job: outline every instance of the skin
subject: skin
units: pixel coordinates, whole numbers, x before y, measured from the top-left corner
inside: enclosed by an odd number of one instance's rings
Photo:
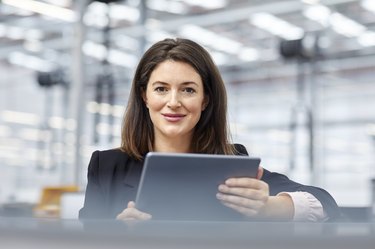
[[[154,145],[155,151],[162,152],[177,152],[186,153],[190,152],[190,143],[195,126],[199,120],[202,112],[209,102],[204,93],[203,84],[200,75],[190,65],[186,63],[168,60],[159,64],[151,74],[143,99],[149,111],[151,119],[154,125],[155,140]],[[266,218],[281,220],[289,220],[293,218],[294,212],[294,207],[291,198],[287,195],[273,196],[269,196],[269,189],[268,184],[260,180],[263,174],[263,169],[260,167],[257,178],[231,178],[226,180],[225,183],[218,186],[218,192],[216,196],[224,205],[237,211],[249,217],[255,217]],[[152,218],[151,214],[144,213],[137,209],[134,202],[130,201],[127,206],[116,218],[120,220],[148,220]]]
[[[168,60],[158,65],[151,74],[146,91],[143,96],[144,101],[149,111],[150,117],[153,122],[155,138],[154,147],[156,151],[171,152],[190,152],[190,141],[194,131],[194,128],[200,119],[201,115],[207,104],[206,98],[204,94],[203,84],[200,76],[189,64]]]
[[[263,168],[259,167],[257,178],[230,178],[226,180],[224,184],[219,185],[218,189],[217,198],[226,206],[233,209],[242,214],[249,217],[283,221],[292,220],[294,215],[294,206],[291,197],[288,195],[269,196],[269,188],[268,184],[261,180],[260,180],[263,174]]]

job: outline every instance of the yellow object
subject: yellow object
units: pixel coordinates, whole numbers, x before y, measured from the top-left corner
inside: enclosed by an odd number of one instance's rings
[[[35,217],[44,218],[59,218],[60,216],[60,205],[61,195],[68,192],[78,192],[79,190],[78,186],[71,185],[68,186],[63,186],[47,187],[43,188],[41,198],[39,202],[35,207],[33,210],[33,214]]]

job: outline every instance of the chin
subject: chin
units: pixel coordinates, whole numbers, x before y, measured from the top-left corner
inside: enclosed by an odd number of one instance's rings
[[[165,136],[171,138],[175,138],[183,135],[183,133],[177,132],[168,132],[164,133]]]
[[[169,131],[164,131],[164,135],[171,138],[174,138],[182,136],[186,136],[188,133],[189,132],[185,132],[180,130],[167,130]]]

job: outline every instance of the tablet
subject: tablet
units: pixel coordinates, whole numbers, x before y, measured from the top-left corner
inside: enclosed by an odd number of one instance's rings
[[[223,183],[227,179],[233,177],[256,177],[260,159],[246,156],[224,155],[198,154],[161,153],[151,152],[146,155],[146,157],[136,198],[136,205],[138,209],[147,213],[151,214],[154,220],[176,220],[231,221],[244,220],[244,216],[225,206],[215,197],[218,190],[218,186]]]

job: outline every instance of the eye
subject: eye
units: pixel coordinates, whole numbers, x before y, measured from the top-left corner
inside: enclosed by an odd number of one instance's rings
[[[185,88],[184,87],[183,91],[190,94],[194,93],[197,91],[193,88],[189,87]]]
[[[153,90],[156,92],[162,93],[167,91],[167,88],[162,86],[158,86],[160,87],[157,87]]]

